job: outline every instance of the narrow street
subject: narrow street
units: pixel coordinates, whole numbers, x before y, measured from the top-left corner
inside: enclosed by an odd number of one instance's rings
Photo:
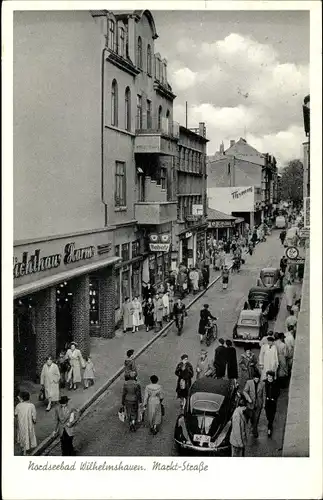
[[[165,392],[165,405],[166,413],[161,430],[157,436],[152,436],[144,423],[135,434],[129,432],[127,426],[119,421],[117,414],[121,401],[123,378],[116,381],[107,393],[80,422],[76,429],[75,443],[78,455],[89,456],[175,456],[176,452],[173,446],[173,434],[175,422],[179,411],[179,402],[175,394],[176,379],[174,371],[182,353],[186,352],[195,368],[200,348],[197,326],[199,319],[199,312],[204,303],[209,303],[211,312],[218,317],[218,325],[219,337],[232,338],[232,330],[250,287],[255,285],[261,268],[268,266],[278,266],[283,250],[278,237],[278,233],[274,232],[265,242],[258,245],[252,257],[248,256],[239,274],[231,275],[228,289],[224,292],[220,281],[210,288],[202,298],[195,303],[189,311],[182,336],[178,338],[175,328],[169,329],[166,334],[141,355],[137,362],[139,377],[143,392],[151,374],[157,374]],[[250,437],[247,449],[247,456],[280,456],[287,408],[287,389],[280,396],[273,437],[267,439],[265,418],[263,413],[260,420],[258,439]],[[60,450],[58,445],[48,453],[59,456]],[[217,343],[209,347],[211,359]],[[243,348],[239,347],[236,354],[239,360]]]

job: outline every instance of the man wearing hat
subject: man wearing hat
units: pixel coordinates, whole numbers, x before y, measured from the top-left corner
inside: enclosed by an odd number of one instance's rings
[[[200,356],[197,363],[196,370],[196,379],[211,375],[213,371],[213,368],[210,362],[209,363],[208,355],[207,351],[203,348],[200,353]]]
[[[76,419],[76,410],[70,408],[68,404],[69,398],[66,396],[61,396],[59,401],[59,405],[55,407],[55,429],[53,435],[55,436],[59,433],[61,445],[62,456],[75,456],[75,451],[73,446],[74,430],[73,425]]]

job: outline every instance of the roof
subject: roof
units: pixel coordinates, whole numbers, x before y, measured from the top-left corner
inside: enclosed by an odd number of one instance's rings
[[[223,396],[226,396],[232,384],[231,380],[218,379],[214,379],[210,377],[203,377],[203,378],[196,380],[191,387],[190,394],[199,392],[212,393],[219,394]]]
[[[208,207],[207,212],[208,213],[207,218],[210,220],[237,220],[236,218],[230,215]]]

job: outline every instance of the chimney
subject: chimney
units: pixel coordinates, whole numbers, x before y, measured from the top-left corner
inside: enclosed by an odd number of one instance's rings
[[[222,140],[222,144],[221,142],[219,151],[222,155],[224,152],[224,144]]]
[[[235,140],[230,140],[230,147],[234,146],[235,144]]]

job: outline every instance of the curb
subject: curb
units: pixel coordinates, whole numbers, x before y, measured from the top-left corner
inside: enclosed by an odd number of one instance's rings
[[[97,401],[100,396],[121,376],[124,371],[124,367],[122,366],[78,409],[77,408],[78,416],[75,426],[79,422],[86,410]],[[171,320],[141,348],[134,354],[134,359],[136,359],[154,343],[169,329],[175,324],[175,320]],[[44,439],[33,451],[29,456],[36,456],[41,455],[52,443],[55,447],[59,442],[59,438],[50,436]],[[220,273],[205,289],[198,293],[186,307],[187,310],[196,302],[222,277]],[[228,266],[229,271],[232,269],[233,263]],[[244,252],[244,256],[246,256],[248,252]]]

